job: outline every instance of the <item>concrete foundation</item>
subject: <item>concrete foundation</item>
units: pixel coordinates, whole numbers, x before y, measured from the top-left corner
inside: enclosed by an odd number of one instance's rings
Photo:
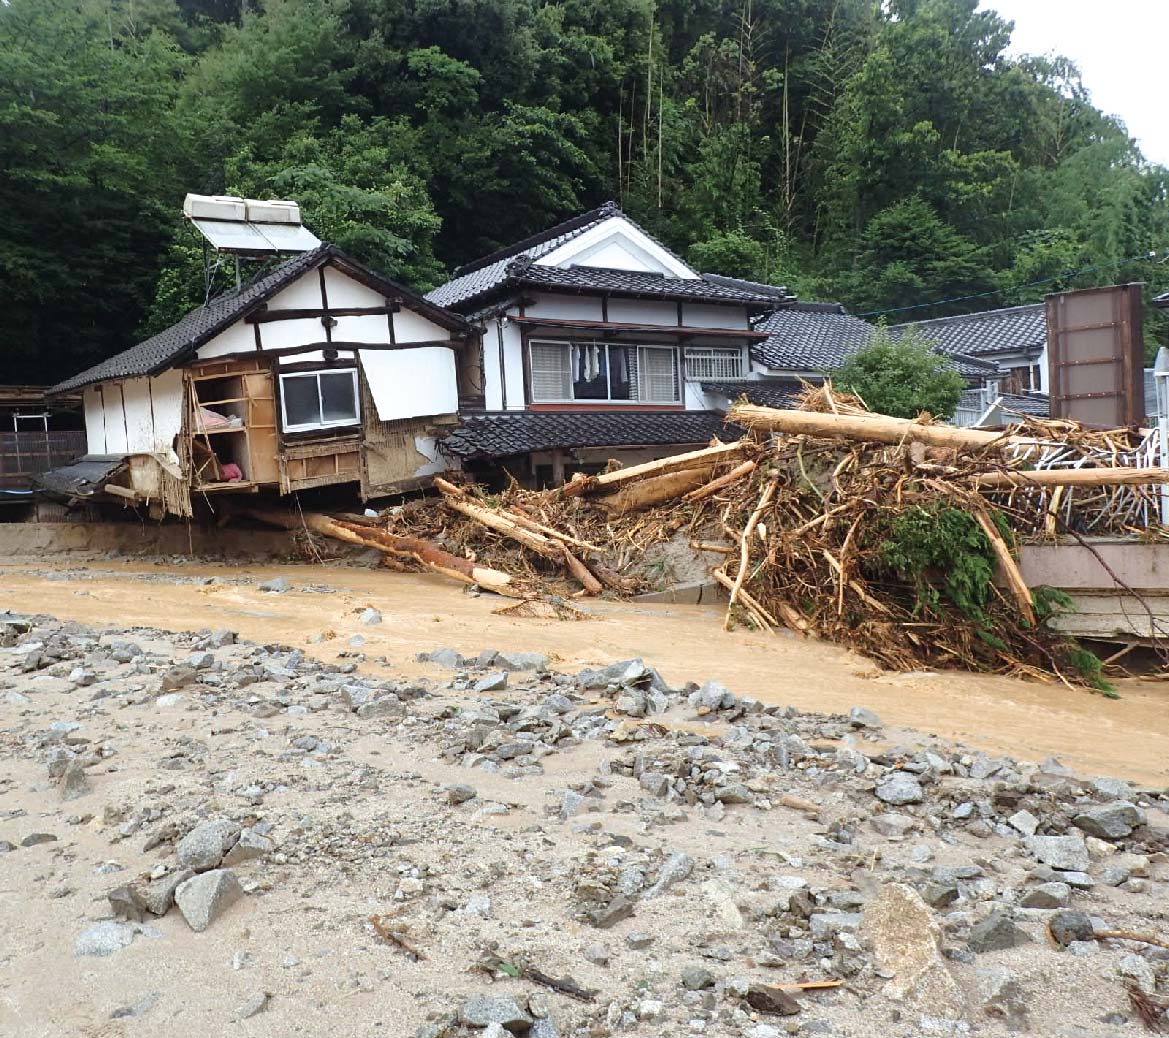
[[[294,536],[288,531],[207,527],[193,524],[146,524],[110,522],[78,523],[0,523],[0,563],[4,558],[50,555],[66,553],[156,555],[180,555],[242,559],[286,558],[297,554]]]

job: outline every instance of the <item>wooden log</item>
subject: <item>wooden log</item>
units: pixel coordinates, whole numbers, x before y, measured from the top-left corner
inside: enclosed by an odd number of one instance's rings
[[[1137,468],[1124,466],[1074,469],[1026,470],[988,472],[974,475],[971,481],[979,488],[1015,487],[1037,487],[1147,485],[1169,483],[1169,468]]]
[[[683,500],[690,502],[696,502],[712,496],[720,490],[731,485],[743,477],[748,475],[756,469],[757,461],[749,460],[737,466],[723,475],[714,479],[696,490],[684,495]]]
[[[577,476],[567,484],[553,492],[563,496],[577,496],[584,493],[610,493],[616,491],[630,483],[734,457],[746,450],[742,441],[730,444],[717,443],[713,446],[696,451],[679,454],[591,477]]]
[[[1034,611],[1031,592],[1006,544],[988,513],[983,508],[975,507],[972,510],[974,517],[986,535],[997,558],[1010,591],[1014,597],[1020,613],[1033,628],[1037,624],[1037,619]]]
[[[474,520],[484,527],[495,531],[511,539],[548,559],[559,561],[563,560],[563,546],[539,533],[520,526],[507,517],[486,508],[473,504],[469,500],[448,497],[444,500],[447,507]]]
[[[508,574],[486,567],[479,566],[469,560],[453,555],[422,539],[398,536],[381,530],[335,520],[327,516],[315,513],[296,514],[257,510],[247,510],[241,513],[284,529],[295,530],[303,527],[314,533],[385,552],[396,556],[413,558],[427,568],[467,584],[476,584],[488,590],[514,597],[522,597],[512,586],[513,578]]]
[[[647,508],[680,498],[686,493],[706,483],[711,477],[712,464],[708,462],[700,467],[683,469],[641,479],[611,494],[597,499],[596,503],[612,514],[619,515]]]
[[[731,587],[727,609],[724,621],[724,629],[729,631],[732,617],[731,610],[735,604],[745,579],[749,561],[749,545],[751,536],[774,495],[777,485],[776,478],[770,478],[767,483],[740,537],[740,562],[737,574]]]
[[[1006,435],[1000,432],[926,424],[917,421],[881,415],[850,415],[774,409],[750,404],[735,404],[728,414],[728,420],[745,427],[789,434],[803,434],[828,438],[836,437],[862,441],[892,444],[919,442],[932,446],[956,448],[962,450],[978,450],[992,445],[1004,447],[1019,444],[1035,444],[1035,438]]]
[[[604,585],[614,590],[625,592],[630,592],[638,589],[639,583],[637,579],[623,576],[600,561],[594,558],[589,560],[590,571],[598,577]]]
[[[571,553],[566,546],[561,546],[564,560],[570,573],[579,581],[588,595],[599,595],[603,590],[603,585],[585,565]]]
[[[585,552],[597,554],[602,554],[604,549],[596,545],[580,540],[539,522],[520,512],[509,510],[502,510],[502,513],[519,525],[542,534]]]

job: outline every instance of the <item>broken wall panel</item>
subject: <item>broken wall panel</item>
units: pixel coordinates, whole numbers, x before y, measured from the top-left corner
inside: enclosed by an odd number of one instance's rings
[[[426,346],[399,350],[361,351],[361,362],[380,421],[388,421],[456,413],[458,409],[458,395],[455,356],[453,349],[442,346]]]
[[[1142,307],[1140,283],[1048,295],[1046,305],[1051,418],[1068,418],[1099,427],[1137,426],[1144,422]]]

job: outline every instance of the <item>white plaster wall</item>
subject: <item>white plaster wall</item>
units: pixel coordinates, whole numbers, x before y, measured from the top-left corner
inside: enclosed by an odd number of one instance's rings
[[[515,323],[509,322],[503,327],[504,351],[504,362],[508,410],[522,410],[526,407],[523,372],[523,352],[521,330]]]
[[[230,354],[255,351],[255,337],[253,327],[239,320],[198,349],[197,356],[202,360]]]
[[[367,307],[384,306],[386,302],[385,298],[374,290],[332,267],[325,267],[325,280],[330,308]]]
[[[323,343],[326,339],[326,330],[319,317],[273,321],[260,324],[260,336],[263,350],[281,350],[314,343]]]
[[[393,315],[396,342],[399,344],[411,342],[442,341],[450,340],[450,332],[424,317],[404,307]]]
[[[702,391],[701,384],[697,382],[685,381],[684,386],[683,403],[686,410],[704,410],[713,409],[708,405],[706,394]]]
[[[749,328],[746,308],[739,306],[724,306],[683,303],[683,324],[692,327],[745,329]]]
[[[128,440],[126,431],[125,414],[123,403],[122,386],[120,382],[109,382],[98,385],[104,421],[104,447],[101,454],[122,455],[127,453]]]
[[[603,316],[601,301],[596,298],[549,294],[538,296],[535,303],[526,307],[524,315],[569,320],[584,320],[601,321]]]
[[[565,267],[577,263],[604,267],[603,256],[619,257],[613,246],[639,259],[640,265],[635,267],[623,266],[622,269],[636,269],[661,272],[674,277],[693,279],[699,277],[698,273],[681,261],[623,217],[613,216],[535,261],[542,265]]]
[[[432,346],[412,349],[365,351],[361,353],[361,362],[379,417],[383,421],[456,413],[458,409],[457,383],[454,351],[446,347]]]
[[[336,323],[332,330],[332,341],[358,342],[376,344],[387,344],[389,340],[389,318],[385,315],[371,315],[357,316],[352,315],[335,317]]]
[[[267,300],[269,309],[319,309],[323,306],[318,269],[312,269]],[[330,295],[330,305],[334,305]],[[359,305],[377,305],[364,303]]]
[[[500,317],[485,321],[485,331],[482,338],[484,391],[485,407],[488,411],[502,410],[502,385],[498,338]]]
[[[678,322],[677,304],[672,302],[612,298],[609,302],[608,309],[609,322],[621,323],[661,324],[676,327]]]
[[[99,387],[90,385],[83,390],[83,407],[86,433],[87,437],[87,453],[97,455],[105,454],[105,417]]]

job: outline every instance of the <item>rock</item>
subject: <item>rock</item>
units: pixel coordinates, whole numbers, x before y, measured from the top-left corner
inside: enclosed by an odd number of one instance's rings
[[[1073,817],[1073,824],[1091,837],[1112,841],[1123,839],[1129,836],[1135,828],[1145,824],[1146,819],[1144,813],[1133,804],[1126,801],[1115,801],[1110,803],[1089,808]]]
[[[935,1015],[960,1017],[964,1010],[964,1000],[960,989],[949,972],[940,950],[941,933],[932,911],[911,887],[898,883],[887,883],[864,911],[861,932],[870,942],[878,967],[893,975],[884,988],[886,996]]]
[[[989,1016],[1003,1019],[1010,1031],[1020,1031],[1028,1029],[1028,1014],[1023,989],[1013,972],[1005,968],[978,970],[976,986],[978,999],[984,1012]]]
[[[1099,795],[1108,799],[1119,800],[1130,800],[1133,794],[1133,789],[1129,783],[1121,779],[1105,777],[1100,777],[1093,780],[1091,784],[1094,791]]]
[[[217,869],[194,876],[180,885],[175,892],[175,902],[192,930],[202,932],[232,904],[243,896],[243,890],[233,872],[226,869]]]
[[[472,786],[464,784],[456,784],[446,787],[446,797],[448,804],[457,805],[465,803],[477,797],[477,792]]]
[[[742,913],[736,903],[733,888],[722,879],[709,879],[701,885],[702,892],[710,904],[718,920],[725,929],[738,930],[743,929],[745,922]]]
[[[214,648],[224,647],[235,643],[237,639],[237,633],[226,629],[221,629],[212,632],[206,640],[209,647]]]
[[[1150,962],[1137,954],[1130,953],[1124,956],[1117,965],[1116,969],[1118,975],[1135,981],[1138,987],[1149,994],[1156,994],[1156,974]]]
[[[926,904],[936,909],[945,908],[957,901],[960,894],[958,886],[954,883],[928,882],[921,888],[921,895]]]
[[[639,787],[654,797],[660,798],[666,796],[670,790],[670,780],[667,775],[645,771],[639,777]]]
[[[111,1012],[111,1019],[137,1018],[144,1015],[157,1004],[161,997],[161,992],[151,992],[132,1005],[119,1007]]]
[[[607,966],[610,959],[610,954],[608,949],[603,945],[596,942],[585,947],[581,953],[583,958],[596,965],[603,966]]]
[[[873,710],[863,707],[852,707],[849,712],[848,718],[850,726],[857,729],[870,728],[882,728],[881,718]]]
[[[474,693],[481,693],[499,691],[506,689],[508,680],[508,673],[505,669],[491,673],[476,681],[473,686]]]
[[[177,844],[176,852],[180,865],[198,872],[212,869],[219,865],[240,834],[239,826],[227,819],[218,819],[199,823]]]
[[[625,939],[626,945],[633,950],[643,950],[651,946],[654,941],[653,935],[647,932],[641,931],[635,931],[628,934]]]
[[[222,859],[222,864],[226,867],[232,867],[264,857],[273,850],[274,845],[271,839],[257,833],[252,828],[245,828],[240,834],[239,838]]]
[[[357,716],[364,719],[389,718],[401,718],[407,715],[407,707],[395,694],[385,694],[369,702],[365,702],[356,709]]]
[[[108,893],[107,898],[114,915],[118,918],[134,922],[140,922],[144,920],[147,909],[144,899],[138,891],[129,885],[123,885]]]
[[[694,868],[694,860],[684,852],[674,852],[666,860],[654,884],[646,893],[647,898],[659,896],[675,884],[689,877]]]
[[[130,945],[138,931],[133,925],[124,922],[104,921],[94,924],[78,936],[74,945],[74,955],[78,957],[90,956],[105,957]]]
[[[462,668],[466,663],[462,655],[450,648],[440,648],[427,653],[419,653],[416,658],[419,662],[430,662],[453,670]]]
[[[561,1033],[554,1022],[551,1018],[537,1019],[527,1034],[527,1038],[560,1038]]]
[[[986,918],[972,927],[967,943],[970,950],[975,953],[983,953],[1017,947],[1032,941],[1030,935],[1016,925],[1009,914],[1005,910],[999,909],[994,911]]]
[[[710,971],[703,967],[693,966],[684,969],[681,974],[681,983],[684,988],[691,991],[703,990],[714,986],[716,979]]]
[[[479,995],[465,1000],[458,1010],[459,1021],[464,1025],[475,1028],[485,1028],[494,1023],[514,1032],[529,1030],[535,1021],[528,1013],[521,1009],[513,998]]]
[[[277,577],[259,585],[259,591],[276,594],[287,592],[290,588],[289,582],[283,577]]]
[[[617,923],[631,917],[634,913],[634,902],[624,895],[618,895],[605,906],[595,909],[589,913],[589,919],[593,926],[602,929],[609,929]]]
[[[749,1006],[758,1012],[770,1015],[796,1015],[800,1013],[802,1008],[799,1002],[781,988],[757,983],[751,983],[748,988],[745,999]]]
[[[246,1020],[264,1011],[268,1005],[271,997],[265,992],[257,992],[244,1001],[237,1009],[235,1015],[237,1020]]]
[[[912,775],[903,771],[896,771],[882,780],[876,788],[875,794],[881,801],[895,806],[899,806],[921,802],[924,798],[923,790],[918,780]]]
[[[1024,843],[1029,852],[1039,861],[1056,869],[1078,872],[1087,872],[1090,866],[1090,857],[1085,843],[1082,837],[1076,835],[1056,836],[1043,836],[1036,835],[1025,838]]]
[[[178,693],[170,693],[158,697],[155,701],[156,708],[161,709],[170,709],[180,706],[186,701],[184,696]]]
[[[1048,927],[1052,937],[1059,945],[1066,947],[1076,941],[1091,941],[1094,937],[1094,927],[1087,913],[1071,910],[1056,911],[1048,921]]]
[[[540,653],[524,652],[505,652],[497,654],[493,662],[495,666],[507,671],[542,670],[548,668],[549,658],[545,655]]]
[[[733,693],[723,684],[713,681],[706,681],[703,685],[691,694],[689,698],[689,704],[701,716],[722,709],[731,709],[737,701]]]
[[[71,801],[85,796],[91,792],[92,788],[85,771],[84,767],[79,759],[75,758],[67,763],[60,779],[58,787],[63,801]]]
[[[27,848],[50,842],[57,842],[58,838],[56,835],[38,832],[30,834],[21,840],[21,847]]]
[[[370,607],[363,610],[359,616],[359,622],[366,625],[374,625],[381,624],[383,620],[382,615],[378,610]]]
[[[144,897],[144,904],[147,911],[156,916],[164,916],[174,904],[175,889],[196,874],[191,869],[182,869],[159,877],[147,887]]]
[[[198,677],[196,671],[192,666],[180,665],[166,669],[160,677],[160,691],[167,693],[176,692],[196,682]]]
[[[16,845],[7,840],[0,840],[0,854],[8,853],[17,850]]]
[[[1008,822],[1012,827],[1025,836],[1031,836],[1035,834],[1039,825],[1039,821],[1031,812],[1024,810],[1020,810],[1008,818]]]
[[[1058,909],[1066,906],[1070,898],[1071,888],[1069,884],[1061,882],[1047,882],[1039,885],[1027,891],[1020,902],[1022,907],[1036,909]]]

